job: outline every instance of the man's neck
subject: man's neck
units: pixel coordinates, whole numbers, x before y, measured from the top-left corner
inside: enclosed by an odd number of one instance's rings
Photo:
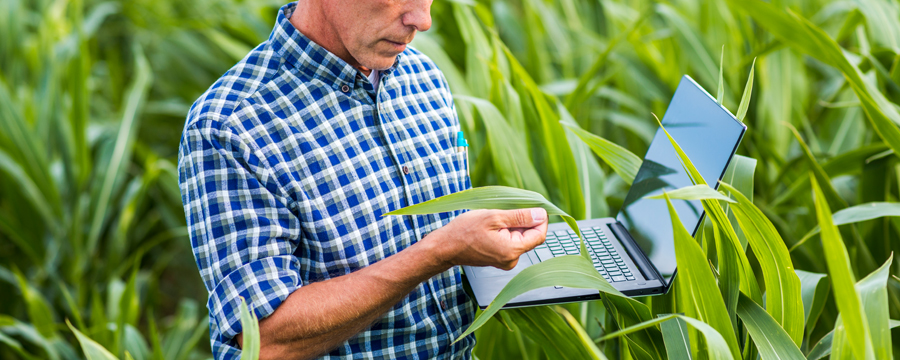
[[[321,6],[319,1],[299,0],[294,11],[291,16],[290,22],[295,28],[312,41],[319,45],[360,71],[367,76],[371,73],[371,69],[362,66],[349,52],[341,40],[339,34],[327,19]]]

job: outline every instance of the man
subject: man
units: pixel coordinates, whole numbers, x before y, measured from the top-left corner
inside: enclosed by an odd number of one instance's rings
[[[459,265],[492,266],[510,270],[522,254],[544,241],[548,217],[543,209],[477,211],[416,216],[382,216],[387,212],[468,188],[464,157],[454,148],[459,125],[448,86],[441,72],[426,56],[407,46],[417,32],[430,29],[430,0],[303,0],[281,7],[272,35],[215,83],[191,108],[181,142],[179,160],[180,183],[193,251],[209,294],[210,334],[213,352],[218,359],[238,358],[242,341],[238,307],[243,297],[260,319],[261,358],[310,358],[315,356],[358,358],[469,358],[475,340],[471,336],[451,344],[473,320],[474,306],[464,293]]]

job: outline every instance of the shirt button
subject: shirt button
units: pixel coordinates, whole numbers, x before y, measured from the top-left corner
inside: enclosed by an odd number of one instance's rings
[[[403,166],[402,169],[402,171],[403,173],[408,175],[409,174],[409,170],[407,166]]]
[[[445,303],[447,302],[442,300],[440,303],[441,309],[446,311],[448,307],[447,303]]]
[[[345,93],[348,93],[350,91],[350,87],[347,85],[345,84],[341,86],[341,91]]]

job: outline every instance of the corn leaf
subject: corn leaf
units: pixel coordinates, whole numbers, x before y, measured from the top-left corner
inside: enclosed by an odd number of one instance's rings
[[[756,59],[754,58],[749,75],[739,106],[736,116],[738,120],[743,122],[749,107],[750,100],[752,95],[754,76],[755,65]]]
[[[575,124],[567,122],[561,122],[567,129],[579,137],[585,143],[590,147],[592,151],[613,169],[626,183],[631,184],[642,163],[641,158],[635,155],[626,149],[610,141],[582,129]]]
[[[737,199],[737,203],[731,206],[737,220],[757,258],[762,269],[766,290],[766,310],[777,323],[795,343],[795,347],[799,347],[802,343],[804,325],[803,306],[801,294],[801,285],[796,273],[789,253],[780,235],[774,226],[766,217],[748,198],[728,184],[720,182],[720,186],[726,189]]]
[[[665,345],[666,352],[669,359],[683,359],[688,360],[692,359],[690,351],[690,340],[688,336],[688,332],[687,323],[682,319],[676,317],[671,321],[663,321],[660,326]],[[663,317],[667,315],[660,315],[657,317]]]
[[[716,280],[707,264],[706,257],[699,245],[691,236],[682,224],[671,202],[670,198],[665,195],[672,223],[674,233],[675,253],[678,270],[679,293],[683,298],[689,314],[708,324],[723,337],[732,358],[737,359],[741,357],[734,331],[734,326],[730,318],[723,299],[716,286]],[[729,352],[711,358],[721,358]],[[706,344],[712,349],[713,344]]]
[[[833,283],[836,304],[844,321],[848,341],[854,357],[858,359],[874,359],[874,352],[865,314],[862,309],[859,295],[854,285],[855,281],[846,248],[837,227],[833,224],[831,211],[815,176],[811,174],[811,182],[814,193],[814,199],[817,217],[819,223],[822,229],[822,240],[826,263]]]
[[[709,359],[727,359],[732,358],[732,353],[730,352],[726,341],[721,334],[708,324],[702,321],[689,317],[677,314],[664,315],[606,335],[597,340],[598,342],[605,341],[630,334],[674,319],[678,319],[690,325],[704,335],[707,345],[707,355]]]
[[[123,118],[118,131],[114,148],[109,160],[108,166],[103,175],[103,179],[96,197],[93,202],[93,215],[86,244],[87,254],[92,255],[97,247],[104,224],[108,217],[108,213],[115,186],[120,180],[124,174],[131,157],[137,130],[140,123],[140,112],[150,87],[152,79],[150,66],[139,45],[135,45],[134,50],[136,69],[136,75],[126,96],[123,108]]]
[[[241,360],[258,360],[260,351],[260,336],[258,322],[255,312],[249,311],[245,299],[241,298],[241,303],[239,308],[240,312],[240,319],[242,330],[242,343]]]
[[[591,261],[581,256],[571,255],[569,256],[560,256],[529,266],[517,274],[501,291],[494,300],[455,341],[459,341],[479,328],[504,305],[517,296],[529,291],[550,286],[559,286],[588,289],[596,289],[603,293],[624,297],[621,293],[610,285],[597,271]]]
[[[568,324],[576,333],[581,344],[589,351],[591,356],[596,359],[606,360],[607,358],[603,353],[596,345],[589,335],[575,317],[571,313],[561,306],[555,306],[554,310],[562,316]],[[557,340],[551,338],[551,342]]]
[[[83,334],[79,331],[67,321],[67,325],[75,335],[81,346],[83,352],[87,360],[118,360],[115,356],[99,344]]]
[[[834,329],[820,339],[818,343],[811,349],[807,355],[807,360],[818,360],[826,357],[832,354],[832,349],[834,337]],[[891,330],[900,327],[900,321],[891,319],[889,319],[889,325]]]
[[[716,95],[717,103],[724,106],[724,79],[723,75],[724,67],[724,50],[725,46],[723,44],[720,54],[720,61],[718,81],[717,96]]]
[[[795,270],[800,281],[801,285],[801,295],[803,300],[806,331],[806,337],[810,335],[815,326],[827,300],[828,294],[830,290],[830,282],[826,281],[828,275],[799,270]]]
[[[855,290],[859,293],[862,309],[864,313],[868,331],[867,335],[870,335],[875,359],[892,359],[891,327],[889,323],[890,315],[888,303],[887,284],[893,257],[892,256],[879,268],[855,284]],[[849,342],[850,338],[849,329],[842,324],[844,317],[843,312],[836,322],[832,354],[832,359],[852,359],[854,354]]]
[[[746,327],[756,346],[760,353],[761,358],[765,360],[772,359],[781,359],[806,360],[798,347],[787,332],[764,310],[752,300],[741,294],[738,306],[738,314]]]
[[[505,118],[493,104],[486,100],[468,96],[458,95],[454,99],[474,105],[480,114],[485,127],[495,171],[498,175],[501,185],[533,190],[547,197],[548,193],[529,156],[522,156],[528,153],[524,145],[524,135],[516,132],[508,123]]]
[[[670,199],[693,200],[707,200],[711,199],[724,201],[730,203],[737,203],[727,196],[709,187],[708,185],[703,184],[701,185],[693,185],[670,191],[665,193]],[[646,199],[664,199],[666,195],[660,194],[659,195],[647,196]]]
[[[557,215],[563,218],[570,227],[581,239],[581,234],[574,219],[566,213],[537,193],[532,191],[502,186],[485,186],[466,190],[450,194],[434,199],[390,212],[384,215],[414,215],[440,213],[461,210],[488,209],[496,209],[505,210],[538,207],[543,208],[551,215]],[[590,256],[586,248],[582,237],[581,246],[581,255],[590,261]]]
[[[513,323],[535,342],[542,344],[541,348],[548,357],[554,359],[606,359],[597,355],[599,350],[595,351],[583,345],[579,334],[573,329],[581,329],[580,325],[576,322],[573,327],[550,307],[530,307],[532,308],[511,309],[506,312]]]
[[[18,285],[25,303],[27,312],[30,319],[34,326],[43,337],[52,338],[56,336],[56,326],[51,309],[49,304],[39,292],[31,286],[25,277],[18,269],[14,269],[15,276],[18,281]]]
[[[864,79],[859,69],[851,63],[843,49],[821,29],[796,13],[780,11],[775,5],[758,0],[729,0],[729,4],[750,16],[763,27],[767,29],[780,40],[796,49],[840,70],[859,99],[865,113],[875,131],[896,154],[900,154],[900,128],[896,125],[900,124],[900,112],[880,91]]]
[[[609,295],[602,298],[605,308],[615,321],[617,327],[621,329],[629,327],[654,319],[650,309],[645,305],[627,298]],[[665,359],[666,354],[664,349],[660,346],[663,344],[662,334],[654,327],[648,327],[628,334],[624,338],[633,357],[637,360],[651,359],[649,360]]]
[[[870,203],[862,204],[843,209],[834,213],[832,219],[833,223],[837,226],[861,222],[886,217],[900,217],[900,204],[887,202],[874,202]],[[802,245],[808,240],[821,231],[820,227],[818,226],[811,230],[799,241],[791,247],[791,251]]]
[[[551,198],[554,198],[552,192],[557,192],[559,201],[564,209],[577,219],[583,218],[585,211],[585,200],[579,178],[569,173],[578,167],[566,137],[565,130],[559,122],[561,117],[555,113],[548,96],[541,91],[529,74],[508,50],[504,47],[510,66],[511,76],[523,90],[519,92],[527,94],[522,96],[523,103],[530,103],[533,107],[537,116],[528,118],[527,126],[531,126],[536,133],[532,140],[542,144],[545,157],[542,163],[546,165],[546,172],[545,184],[551,192]]]

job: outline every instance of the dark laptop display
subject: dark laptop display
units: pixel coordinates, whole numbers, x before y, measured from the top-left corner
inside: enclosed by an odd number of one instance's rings
[[[626,228],[633,239],[667,282],[675,272],[676,264],[674,254],[673,232],[667,205],[664,200],[643,198],[691,185],[691,181],[681,164],[676,152],[665,133],[659,128],[646,154],[644,161],[616,219]],[[685,152],[708,184],[714,188],[718,187],[717,179],[721,178],[743,132],[743,126],[726,110],[710,99],[709,95],[697,86],[679,86],[662,120],[664,126]],[[703,209],[700,201],[673,200],[673,204],[682,222],[694,235],[699,227]],[[692,82],[686,76],[681,82]]]

